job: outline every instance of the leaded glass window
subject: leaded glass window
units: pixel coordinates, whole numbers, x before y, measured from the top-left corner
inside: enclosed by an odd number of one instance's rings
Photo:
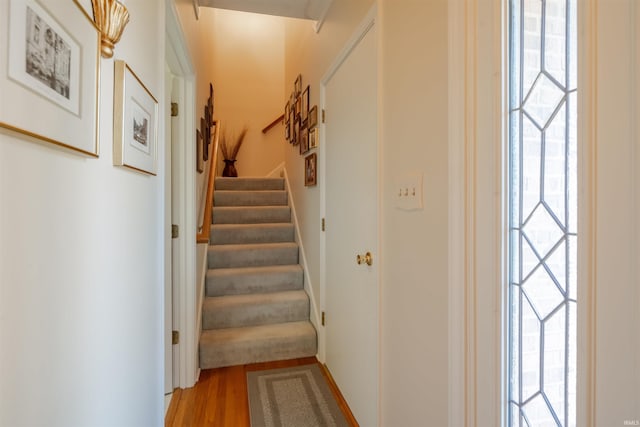
[[[577,0],[509,0],[509,186],[508,381],[508,422],[510,426],[576,426],[576,362],[577,184]]]

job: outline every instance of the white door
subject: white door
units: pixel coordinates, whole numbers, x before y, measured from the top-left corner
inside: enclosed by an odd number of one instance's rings
[[[326,364],[360,425],[365,426],[377,426],[378,388],[378,226],[378,202],[377,77],[377,50],[376,29],[373,25],[356,44],[325,85],[325,99],[326,121],[325,127],[326,185],[325,201],[326,221],[325,260]],[[357,255],[365,255],[368,251],[372,256],[372,265],[356,263]]]

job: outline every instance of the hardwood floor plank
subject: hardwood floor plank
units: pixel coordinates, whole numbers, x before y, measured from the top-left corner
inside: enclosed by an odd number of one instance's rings
[[[197,384],[192,389],[175,390],[165,420],[165,427],[199,427],[203,426],[222,427],[250,427],[250,420],[246,376],[247,372],[282,368],[313,364],[319,365],[340,408],[351,426],[359,427],[347,404],[324,365],[320,364],[315,357],[308,357],[299,359],[243,365],[206,370],[202,370]]]
[[[178,388],[173,391],[169,407],[166,414],[165,419],[165,427],[171,426],[175,418],[177,412],[178,406],[182,392],[182,389]]]

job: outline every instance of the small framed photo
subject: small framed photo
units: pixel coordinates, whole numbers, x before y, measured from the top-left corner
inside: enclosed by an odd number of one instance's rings
[[[316,127],[310,130],[309,131],[309,149],[312,149],[317,148],[319,140],[319,128]]]
[[[306,127],[301,129],[300,142],[300,154],[306,154],[309,150],[309,133],[307,128]]]
[[[289,102],[287,102],[284,109],[284,118],[285,124],[288,124],[290,120],[290,113],[289,115],[290,106]]]
[[[308,118],[309,110],[309,106],[310,88],[311,87],[307,86],[302,94],[301,99],[301,111],[300,113],[301,117],[301,121],[306,123]]]
[[[302,114],[301,116],[302,110],[302,105],[301,107],[302,102],[302,98],[300,95],[296,100],[296,120],[298,121],[302,121]]]
[[[115,60],[114,115],[114,164],[126,167],[152,175],[156,175],[158,126],[158,102],[142,82],[124,61]]]
[[[207,101],[207,105],[209,122],[208,123],[209,127],[211,127],[214,125],[214,121],[213,117],[214,113],[214,91],[212,83],[210,83],[209,88],[209,97]]]
[[[208,161],[209,155],[209,140],[207,136],[209,129],[206,123],[206,119],[201,117],[200,122],[200,132],[202,136],[203,140],[203,159],[204,161]]]
[[[289,142],[290,142],[291,138],[291,122],[287,122],[284,127],[285,129],[285,140]]]
[[[65,1],[8,0],[0,2],[0,26],[3,32],[0,44],[0,127],[98,158],[98,120],[100,53],[100,32],[77,1]],[[14,101],[19,99],[28,108],[16,108]]]
[[[196,130],[196,168],[198,173],[202,173],[204,170],[203,147],[203,142],[202,135],[200,130]]]
[[[317,185],[317,156],[315,152],[305,157],[305,186],[313,186]]]
[[[300,136],[301,130],[299,121],[295,121],[294,123],[292,143],[294,146],[299,144],[300,142]]]
[[[300,93],[301,95],[302,87],[302,78],[300,74],[299,74],[296,79],[294,85],[294,91],[295,97],[299,97]]]
[[[311,129],[315,128],[317,125],[318,121],[317,106],[314,105],[309,111],[308,118],[308,128]]]

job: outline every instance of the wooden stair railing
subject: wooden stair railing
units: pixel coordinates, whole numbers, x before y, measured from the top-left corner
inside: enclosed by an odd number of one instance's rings
[[[280,122],[283,122],[284,118],[284,114],[283,114],[277,118],[263,129],[262,128],[262,133],[265,134],[271,129],[275,126]]]
[[[219,138],[221,125],[220,120],[217,120],[213,122],[215,127],[214,129],[213,142],[209,158],[211,162],[210,164],[206,196],[204,208],[203,223],[199,228],[200,232],[196,235],[197,243],[209,243],[210,231],[212,220],[212,214],[215,180],[215,175],[218,159]]]

